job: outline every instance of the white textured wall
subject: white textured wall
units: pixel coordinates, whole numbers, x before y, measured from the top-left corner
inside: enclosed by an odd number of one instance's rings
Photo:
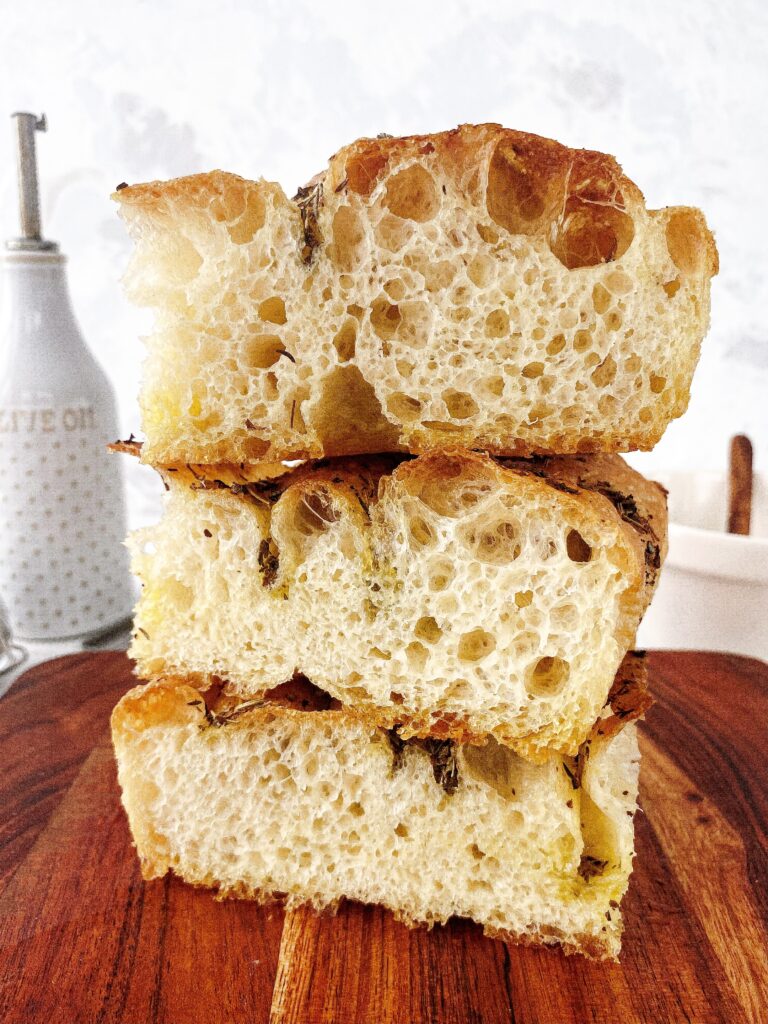
[[[678,203],[701,205],[717,235],[722,269],[713,291],[713,319],[687,417],[673,425],[656,451],[638,462],[644,467],[721,466],[730,432],[747,431],[758,441],[758,462],[768,467],[768,284],[766,277],[768,114],[768,6],[758,0],[687,0],[606,4],[392,0],[385,2],[276,2],[155,0],[151,3],[37,0],[32,4],[0,2],[0,115],[18,109],[46,110],[51,129],[39,144],[47,230],[71,256],[71,285],[81,326],[118,389],[125,431],[137,428],[135,401],[145,315],[128,308],[117,285],[129,247],[107,195],[118,182],[175,176],[218,166],[250,176],[266,176],[292,189],[320,169],[334,149],[360,135],[437,130],[465,121],[491,120],[615,154],[653,206]],[[14,234],[15,182],[9,129],[0,117],[0,232]],[[132,518],[137,522],[152,514],[157,490],[146,470],[131,473]]]

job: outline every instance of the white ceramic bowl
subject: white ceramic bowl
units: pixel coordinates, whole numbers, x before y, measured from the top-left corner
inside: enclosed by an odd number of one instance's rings
[[[751,536],[745,537],[725,533],[727,482],[724,476],[715,474],[670,473],[656,477],[669,489],[669,552],[653,602],[642,624],[638,637],[638,646],[651,648],[712,650],[743,654],[768,660],[768,476],[755,474]]]

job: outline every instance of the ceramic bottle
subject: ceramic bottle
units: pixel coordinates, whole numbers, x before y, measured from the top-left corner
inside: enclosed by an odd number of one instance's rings
[[[128,616],[134,598],[123,541],[127,524],[119,459],[106,451],[106,444],[119,436],[114,393],[105,374],[86,345],[75,318],[68,293],[65,255],[41,235],[33,132],[46,126],[32,114],[16,114],[20,175],[21,235],[8,241],[0,259],[0,592],[9,608],[14,631],[20,638],[41,640],[90,635],[104,631]]]

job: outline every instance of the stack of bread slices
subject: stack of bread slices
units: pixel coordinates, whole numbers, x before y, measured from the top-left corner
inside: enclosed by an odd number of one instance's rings
[[[506,940],[560,945],[601,959],[617,956],[621,938],[620,904],[632,866],[639,756],[634,721],[649,705],[642,656],[631,651],[666,550],[666,493],[631,469],[617,453],[650,448],[685,407],[709,313],[710,279],[717,269],[717,250],[701,213],[688,207],[652,211],[612,158],[490,124],[427,136],[363,139],[342,150],[292,201],[278,185],[219,172],[119,189],[116,195],[136,248],[126,281],[133,299],[156,310],[141,398],[145,442],[120,444],[160,471],[168,491],[162,521],[131,538],[135,571],[142,583],[132,653],[144,684],[126,695],[113,713],[113,734],[125,807],[146,878],[173,872],[227,895],[333,907],[343,898],[383,904],[408,923],[435,923],[460,914]]]

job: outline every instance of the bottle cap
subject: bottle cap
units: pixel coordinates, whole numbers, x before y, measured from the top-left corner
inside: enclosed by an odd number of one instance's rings
[[[54,252],[58,251],[58,244],[42,237],[41,225],[35,135],[35,131],[47,131],[47,124],[45,113],[40,116],[26,112],[18,112],[11,115],[15,123],[17,147],[20,223],[20,236],[6,240],[6,249],[13,251],[43,251]]]

